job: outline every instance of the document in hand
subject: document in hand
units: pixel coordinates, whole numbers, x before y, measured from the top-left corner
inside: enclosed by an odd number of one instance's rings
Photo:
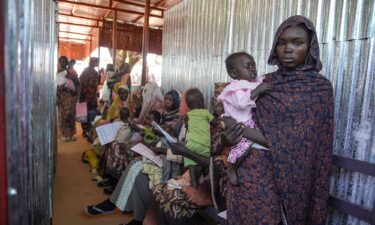
[[[141,155],[147,158],[156,164],[160,167],[164,166],[163,165],[162,159],[157,155],[149,148],[141,143],[139,143],[137,144],[130,149],[135,152],[136,152]]]
[[[116,122],[100,126],[96,128],[96,131],[98,135],[99,140],[102,146],[106,144],[114,141],[116,137],[118,131],[121,127],[123,123],[124,122],[118,121]]]
[[[227,210],[221,212],[217,215],[225,219],[227,219]]]
[[[172,143],[177,143],[177,140],[173,137],[156,123],[157,122],[152,121],[151,125],[156,129],[163,134],[168,141]]]

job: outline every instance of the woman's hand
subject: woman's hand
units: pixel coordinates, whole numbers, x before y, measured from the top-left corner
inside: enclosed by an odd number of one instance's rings
[[[224,130],[226,130],[226,129],[231,127],[235,125],[238,122],[233,118],[228,116],[224,116],[220,119],[222,126],[221,128]]]
[[[168,142],[168,144],[170,147],[173,154],[178,155],[183,155],[183,157],[185,153],[189,151],[191,151],[182,144],[180,143],[174,143]]]
[[[203,168],[201,166],[197,165],[192,165],[194,166],[189,166],[189,173],[191,181],[191,185],[195,188],[197,188],[199,184],[199,179],[201,176],[203,172]]]
[[[253,100],[254,100],[260,95],[264,93],[273,89],[273,85],[269,83],[264,82],[262,83],[251,93],[251,97],[249,97]]]
[[[221,133],[221,137],[224,144],[228,146],[232,146],[238,143],[239,143],[243,136],[242,135],[243,131],[244,133],[245,126],[242,124],[238,123],[230,127]]]

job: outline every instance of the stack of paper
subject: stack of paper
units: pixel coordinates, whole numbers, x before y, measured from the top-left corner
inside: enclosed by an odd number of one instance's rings
[[[157,155],[149,148],[141,143],[138,143],[138,144],[132,147],[131,150],[147,158],[156,164],[160,167],[164,166],[163,165],[162,159]]]
[[[116,137],[118,131],[121,127],[123,124],[123,122],[119,121],[116,122],[100,126],[96,128],[96,132],[97,132],[100,143],[103,145],[114,141]]]
[[[169,142],[173,143],[177,143],[177,140],[173,137],[156,123],[157,122],[152,121],[151,125],[156,129],[160,131],[165,137]]]

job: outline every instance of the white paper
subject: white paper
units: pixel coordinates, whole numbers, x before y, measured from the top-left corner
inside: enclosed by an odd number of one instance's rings
[[[97,132],[100,143],[103,145],[114,141],[116,137],[118,131],[121,127],[123,124],[123,122],[119,121],[116,122],[100,126],[96,128],[96,132]]]
[[[131,148],[131,150],[147,158],[156,164],[160,167],[164,166],[163,165],[162,159],[157,155],[149,148],[141,143],[139,143],[137,144]]]
[[[101,119],[102,119],[102,115],[99,115],[95,117],[94,121],[92,121],[91,125],[92,123],[92,126],[96,125],[94,124]]]
[[[227,219],[227,210],[223,211],[218,214],[218,216],[223,218],[226,219]]]
[[[66,80],[67,71],[65,70],[60,72],[59,72],[56,77],[56,82],[58,86],[65,84]]]
[[[177,140],[173,137],[167,132],[162,128],[154,121],[152,121],[151,125],[156,129],[160,131],[165,137],[168,141],[173,143],[177,143]]]

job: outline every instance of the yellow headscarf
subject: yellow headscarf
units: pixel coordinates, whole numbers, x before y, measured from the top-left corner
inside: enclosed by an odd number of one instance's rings
[[[118,117],[118,113],[121,108],[122,104],[120,103],[122,102],[118,94],[119,89],[123,89],[128,91],[129,93],[129,89],[126,84],[122,82],[119,82],[115,84],[113,89],[114,91],[117,95],[115,99],[108,110],[107,115],[107,120],[113,120],[117,118]],[[128,95],[128,99],[125,101],[128,101],[129,97]]]

